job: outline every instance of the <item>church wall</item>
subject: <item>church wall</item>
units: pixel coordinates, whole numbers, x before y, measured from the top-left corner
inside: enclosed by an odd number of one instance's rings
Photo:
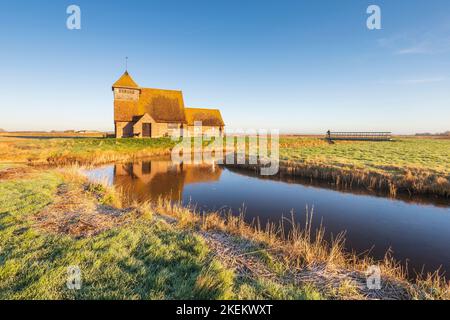
[[[154,138],[167,137],[171,137],[173,133],[174,135],[175,133],[178,137],[180,135],[181,129],[182,124],[178,123],[163,123],[151,122],[151,137]],[[138,138],[142,138],[142,125],[139,125],[135,127],[135,129],[132,135]],[[119,135],[117,135],[117,137],[122,137]]]
[[[186,131],[188,136],[193,137],[201,135],[204,133],[207,133],[213,136],[216,135],[222,135],[222,133],[220,130],[221,127],[217,126],[201,126],[203,127],[188,126]],[[201,132],[200,130],[201,127]]]
[[[119,138],[133,137],[133,123],[131,122],[117,122],[115,123],[116,129],[116,137]]]
[[[179,123],[153,123],[152,126],[152,137],[156,137],[155,138],[168,136],[168,137],[172,136],[172,134],[180,135],[181,124]]]
[[[224,133],[220,131],[221,127],[217,126],[205,126],[201,127],[203,131],[195,131],[196,127],[192,126],[184,126],[179,123],[170,123],[172,124],[164,123],[156,123],[152,123],[152,138],[169,137],[173,135],[180,136],[182,135],[192,137],[198,136],[204,133],[208,133],[212,135],[222,135]],[[122,138],[133,137],[142,138],[142,125],[138,126],[137,125],[134,131],[133,129],[134,122],[116,122],[116,138]]]

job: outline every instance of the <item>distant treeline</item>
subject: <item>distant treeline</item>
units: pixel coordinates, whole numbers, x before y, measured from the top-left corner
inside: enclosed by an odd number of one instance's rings
[[[450,131],[445,131],[447,132],[439,133],[416,133],[416,136],[450,136]]]

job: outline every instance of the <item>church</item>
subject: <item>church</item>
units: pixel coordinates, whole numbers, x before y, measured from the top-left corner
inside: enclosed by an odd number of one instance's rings
[[[133,79],[126,70],[125,73],[113,84],[112,88],[114,96],[114,116],[115,134],[116,138],[126,138],[130,137],[141,138],[154,138],[174,136],[195,136],[200,135],[206,132],[211,135],[222,135],[225,125],[219,109],[188,108],[184,106],[183,91],[157,89],[140,87]]]

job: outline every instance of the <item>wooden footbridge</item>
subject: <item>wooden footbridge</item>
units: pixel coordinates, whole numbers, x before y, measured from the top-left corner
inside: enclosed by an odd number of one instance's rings
[[[329,141],[342,140],[365,141],[392,141],[392,132],[335,132],[327,131],[325,138]]]

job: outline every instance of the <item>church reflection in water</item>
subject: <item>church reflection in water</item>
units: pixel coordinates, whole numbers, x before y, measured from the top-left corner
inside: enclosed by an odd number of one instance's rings
[[[212,164],[195,164],[175,163],[165,160],[152,160],[150,161],[141,161],[132,163],[116,164],[114,167],[113,184],[123,192],[128,202],[136,201],[141,202],[149,200],[156,200],[160,198],[169,199],[176,201],[182,200],[184,186],[189,184],[211,182],[218,181],[222,173],[222,169],[218,165]]]

